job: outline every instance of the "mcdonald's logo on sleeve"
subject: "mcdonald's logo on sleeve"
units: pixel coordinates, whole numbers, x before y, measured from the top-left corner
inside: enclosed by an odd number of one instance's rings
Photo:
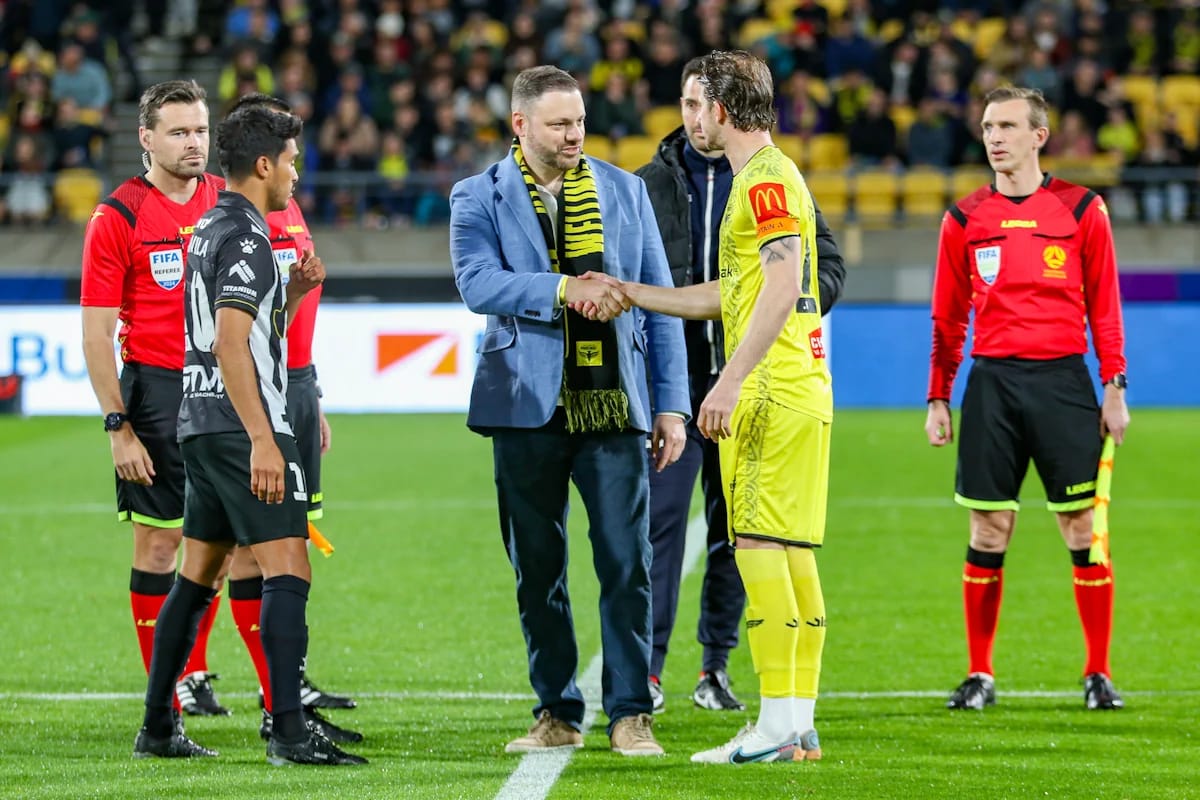
[[[775,234],[799,232],[799,221],[788,211],[786,190],[782,184],[765,182],[751,186],[748,195],[751,209],[757,224],[757,233],[760,238]]]

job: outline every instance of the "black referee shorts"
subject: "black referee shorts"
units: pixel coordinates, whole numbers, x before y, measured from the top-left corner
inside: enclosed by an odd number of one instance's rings
[[[177,439],[177,423],[182,397],[182,372],[134,363],[125,363],[120,379],[121,395],[134,432],[140,439],[152,461],[155,472],[152,485],[145,486],[115,478],[118,518],[161,528],[179,529],[183,524],[184,494],[185,477],[183,460]]]
[[[321,440],[319,416],[320,411],[317,380],[315,368],[311,366],[288,370],[288,382],[286,400],[288,419],[293,429],[308,492],[308,518],[313,520],[322,518],[321,461]]]
[[[252,444],[244,432],[200,435],[185,440],[181,447],[186,468],[185,537],[211,542],[233,542],[246,546],[289,537],[307,538],[307,496],[295,441],[291,436],[275,433],[275,440],[285,460],[285,490],[282,504],[267,504],[251,493],[250,457]]]
[[[973,510],[1017,510],[1020,488],[1032,458],[1044,486],[1050,511],[1072,511],[1092,506],[1101,447],[1100,417],[1095,388],[1081,355],[1047,360],[977,358],[970,372],[963,402],[959,435],[955,501]]]

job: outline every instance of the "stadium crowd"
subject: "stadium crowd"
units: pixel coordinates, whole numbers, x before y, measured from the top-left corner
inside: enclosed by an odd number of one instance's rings
[[[301,201],[314,223],[378,225],[428,224],[448,218],[448,191],[454,181],[487,165],[509,146],[508,90],[517,71],[539,63],[553,63],[578,76],[588,104],[588,152],[632,170],[647,162],[659,139],[678,124],[679,73],[689,57],[716,49],[747,47],[767,60],[776,79],[780,141],[806,173],[871,174],[895,175],[883,185],[895,198],[881,207],[893,219],[906,210],[901,182],[909,169],[944,174],[931,206],[938,212],[953,192],[953,170],[987,165],[978,127],[981,96],[1007,81],[1041,89],[1055,108],[1046,158],[1049,168],[1087,170],[1079,180],[1105,193],[1115,218],[1158,222],[1197,219],[1200,112],[1200,2],[1193,0],[509,0],[0,0],[0,154],[0,220],[24,225],[63,216],[59,175],[100,175],[108,185],[127,176],[109,174],[107,139],[135,132],[113,129],[112,103],[135,98],[142,81],[136,56],[169,37],[184,42],[178,78],[205,58],[223,65],[210,100],[215,117],[248,90],[285,98],[306,123]],[[838,219],[839,203],[820,194],[820,180],[811,182],[826,213]],[[849,198],[845,214],[860,208]]]

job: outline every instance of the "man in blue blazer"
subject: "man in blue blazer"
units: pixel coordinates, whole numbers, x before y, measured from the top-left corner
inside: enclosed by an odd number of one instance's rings
[[[603,660],[603,703],[613,750],[624,755],[662,755],[653,735],[648,681],[650,652],[650,548],[648,538],[648,466],[643,452],[648,432],[658,470],[677,460],[686,441],[684,425],[690,407],[682,326],[677,319],[633,310],[619,288],[577,277],[591,270],[626,280],[670,286],[672,278],[643,180],[601,161],[583,157],[584,105],[576,79],[554,66],[523,70],[512,89],[512,125],[517,141],[509,155],[480,174],[457,183],[451,194],[451,256],[459,291],[471,311],[488,315],[466,424],[492,440],[502,536],[517,578],[517,600],[528,652],[530,680],[538,698],[530,731],[506,745],[508,753],[582,747],[583,697],[576,683],[578,657],[567,587],[567,519],[569,480],[573,479],[587,509],[595,570],[599,581]],[[574,303],[590,303],[599,310],[594,321],[568,310]]]

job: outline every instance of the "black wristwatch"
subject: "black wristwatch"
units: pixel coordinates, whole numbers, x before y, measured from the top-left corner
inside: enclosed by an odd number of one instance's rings
[[[1127,377],[1125,373],[1119,372],[1114,375],[1107,383],[1106,385],[1111,385],[1120,390],[1125,390],[1127,386]]]
[[[126,414],[119,412],[114,412],[106,415],[104,419],[104,430],[107,432],[113,432],[118,430],[127,422],[129,418]]]

